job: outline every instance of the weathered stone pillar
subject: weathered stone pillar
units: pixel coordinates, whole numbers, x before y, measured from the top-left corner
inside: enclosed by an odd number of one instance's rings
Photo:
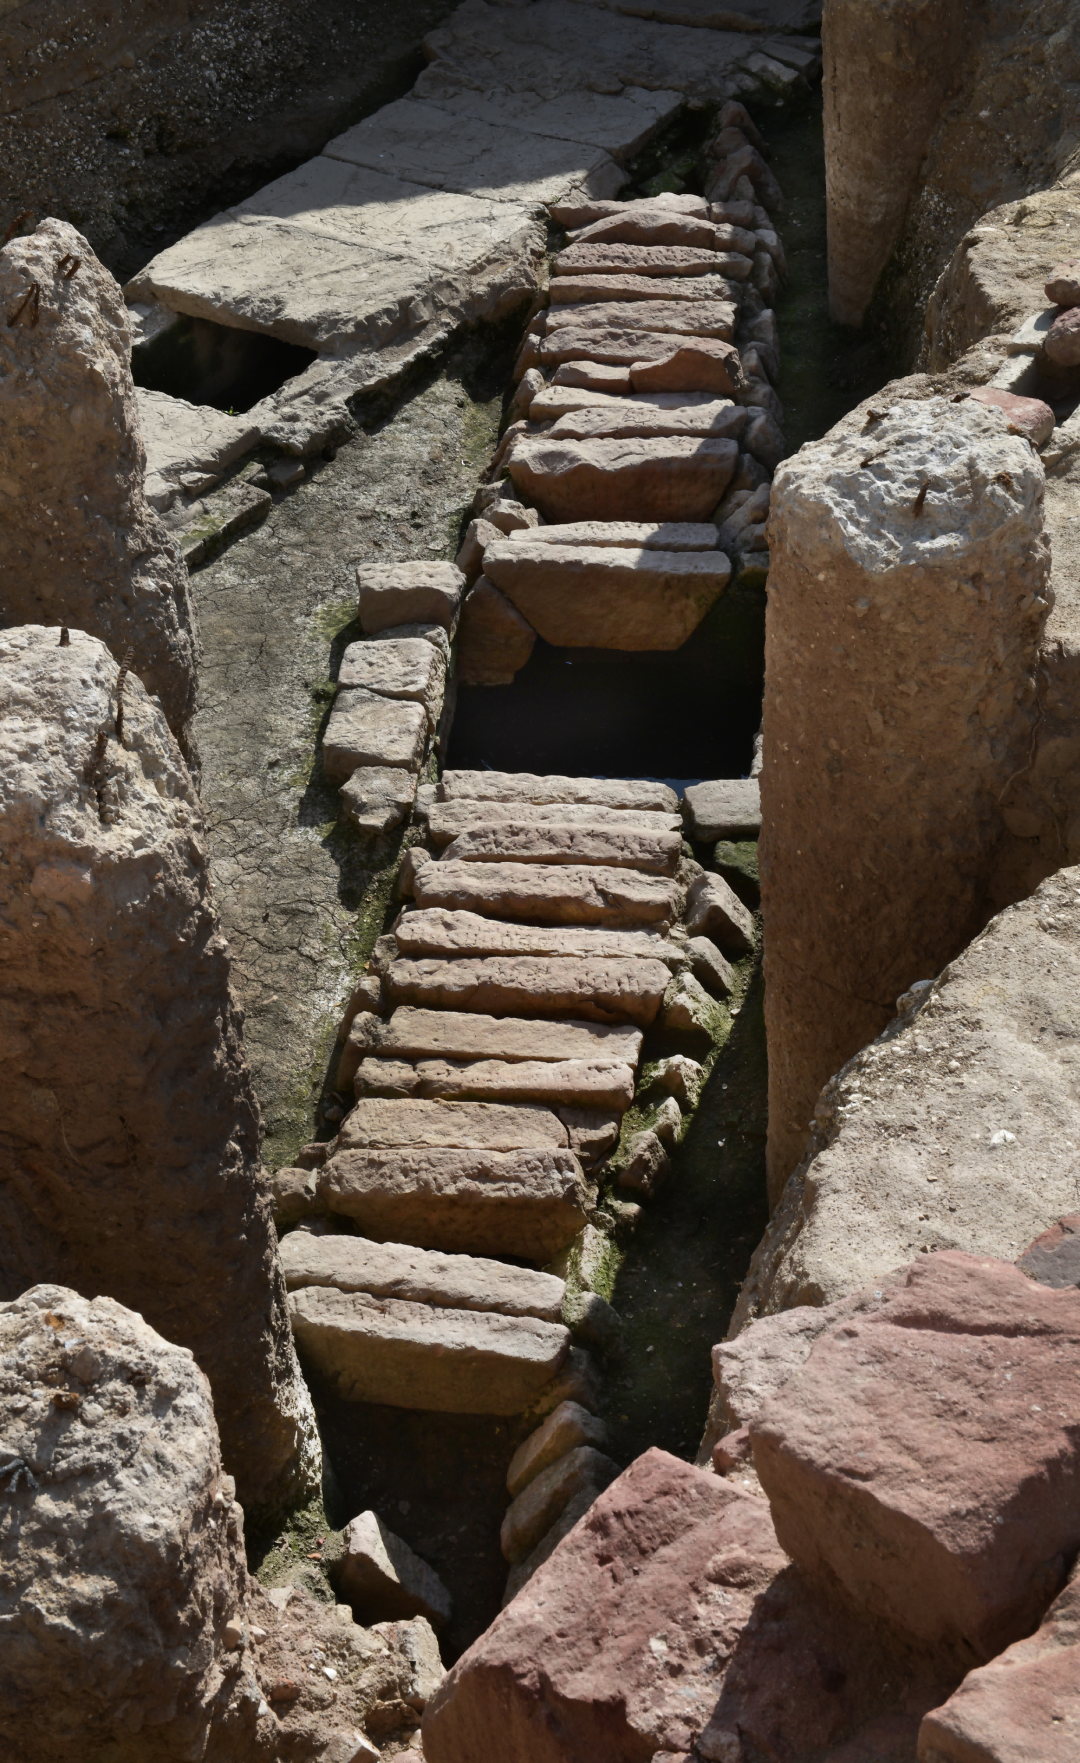
[[[195,699],[197,646],[187,572],[179,551],[144,498],[145,461],[130,365],[130,338],[126,310],[119,287],[72,225],[49,218],[30,237],[14,239],[0,251],[0,624],[68,625],[100,638],[160,700],[166,719],[186,754]]]
[[[1035,723],[1038,643],[1050,603],[1041,464],[1028,442],[1010,434],[999,411],[943,398],[891,402],[887,393],[779,467],[773,486],[769,531],[772,562],[767,620],[761,854],[769,1063],[769,1182],[774,1203],[800,1155],[821,1085],[892,1018],[896,998],[915,980],[934,977],[980,927],[1002,827],[1001,801],[1008,783],[1029,764]]]
[[[156,704],[95,637],[73,630],[65,647],[56,629],[30,625],[0,632],[0,1212],[0,1297],[11,1298],[42,1279],[109,1296],[138,1311],[168,1339],[189,1347],[212,1384],[225,1457],[247,1508],[262,1517],[317,1487],[319,1454],[310,1402],[295,1360],[259,1148],[259,1120],[230,987],[228,953],[211,902],[201,816],[186,769]]]
[[[970,42],[966,0],[825,0],[822,34],[830,310],[837,323],[860,325],[898,236],[931,131]]]

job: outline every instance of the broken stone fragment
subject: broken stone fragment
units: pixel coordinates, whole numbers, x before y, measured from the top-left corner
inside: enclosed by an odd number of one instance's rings
[[[711,250],[730,241],[725,238],[717,239],[718,228],[703,215],[697,215],[661,207],[627,204],[622,212],[601,217],[578,229],[573,229],[573,244],[593,242],[612,244],[697,246]]]
[[[537,1473],[513,1500],[502,1522],[500,1541],[504,1557],[513,1565],[528,1555],[573,1497],[587,1491],[598,1493],[619,1475],[618,1465],[591,1445],[578,1445]]]
[[[702,936],[693,936],[688,939],[685,946],[693,978],[715,997],[725,998],[731,995],[734,987],[734,974],[730,965],[710,938]]]
[[[501,535],[500,530],[484,518],[479,517],[470,522],[455,561],[456,566],[464,577],[466,586],[471,587],[482,572],[485,546]]]
[[[711,1037],[718,1023],[716,1003],[692,972],[684,972],[672,978],[664,995],[660,1018],[663,1028],[670,1033]]]
[[[668,1096],[661,1105],[651,1124],[651,1130],[665,1147],[672,1150],[680,1139],[683,1126],[682,1112],[674,1096]]]
[[[1055,418],[1052,408],[1040,399],[1020,396],[991,385],[973,388],[969,394],[973,401],[1001,409],[1008,419],[1010,432],[1022,435],[1037,448],[1041,448],[1054,432]]]
[[[742,779],[720,779],[689,786],[684,793],[684,811],[689,823],[689,836],[695,841],[712,843],[721,839],[738,840],[755,839],[760,832],[761,820],[760,786],[757,778]]]
[[[469,686],[496,686],[509,684],[530,659],[536,639],[536,631],[522,614],[485,575],[480,575],[463,602],[458,642],[458,675],[462,684]],[[502,538],[501,530],[493,525],[489,528],[494,540]]]
[[[514,543],[549,544],[568,547],[600,547],[606,549],[652,550],[670,553],[712,551],[717,547],[717,530],[714,523],[670,522],[659,523],[584,520],[575,522],[549,525],[531,531]],[[706,415],[715,408],[740,412],[737,406],[709,404],[690,407],[692,412],[704,408]]]
[[[1047,359],[1057,367],[1072,367],[1080,364],[1080,309],[1074,306],[1062,312],[1054,321],[1046,335],[1043,347]]]
[[[346,817],[361,833],[384,834],[400,824],[405,819],[413,805],[418,774],[400,767],[361,766],[356,768],[341,787],[342,806]]]
[[[786,455],[786,443],[778,421],[764,408],[748,407],[748,425],[742,436],[742,444],[746,451],[770,471],[774,471]]]
[[[618,1141],[623,1108],[605,1109],[590,1106],[578,1107],[559,1104],[557,1112],[567,1128],[571,1148],[579,1158],[586,1170],[593,1169],[611,1150]]]
[[[557,367],[553,376],[553,386],[575,388],[611,395],[631,392],[629,366],[595,363],[586,357],[566,360]],[[528,428],[534,433],[539,432],[531,423]]]
[[[704,1068],[696,1061],[683,1055],[671,1055],[657,1062],[651,1084],[668,1091],[684,1109],[689,1110],[696,1107],[704,1075]]]
[[[366,632],[377,633],[391,626],[428,621],[439,624],[453,635],[465,579],[454,564],[443,562],[408,562],[382,565],[361,565],[357,571],[360,622]]]
[[[640,810],[586,803],[564,803],[501,802],[488,800],[456,799],[449,802],[434,802],[427,816],[428,837],[436,849],[448,844],[464,830],[480,826],[509,825],[522,822],[538,825],[578,825],[629,830],[676,831],[682,826],[678,814],[649,810]]]
[[[617,300],[576,302],[562,302],[548,309],[545,316],[545,337],[551,341],[567,328],[597,328],[604,332],[663,333],[667,332],[720,338],[730,343],[734,337],[737,309],[731,301],[701,300],[652,301],[645,307],[639,301],[623,302]],[[533,398],[544,389],[542,385],[534,389]],[[550,359],[543,347],[541,353],[543,360]],[[607,356],[599,355],[593,359],[604,360]]]
[[[725,953],[737,957],[746,953],[753,946],[754,934],[752,916],[720,875],[703,874],[692,883],[688,893],[686,919],[686,928],[693,935],[703,934],[712,937]]]
[[[619,1186],[644,1196],[651,1195],[670,1172],[671,1166],[669,1157],[659,1136],[652,1130],[644,1130],[633,1135],[626,1148],[626,1161],[619,1170],[618,1177]]]
[[[438,1574],[379,1518],[371,1509],[351,1519],[339,1536],[330,1540],[322,1558],[338,1596],[352,1606],[356,1621],[367,1624],[422,1615],[436,1627],[444,1626],[452,1613],[451,1596]]]
[[[606,1428],[604,1422],[575,1402],[565,1401],[560,1404],[523,1443],[514,1454],[507,1472],[506,1485],[512,1498],[516,1498],[537,1475],[575,1448],[586,1445],[599,1449],[606,1443]]]
[[[568,1016],[600,1022],[630,1021],[644,1028],[655,1018],[670,977],[663,962],[580,957],[572,963],[558,957],[504,955],[474,958],[399,960],[392,964],[385,979],[391,1002],[505,1015]]]
[[[631,384],[635,392],[674,392],[704,390],[723,395],[735,395],[744,387],[745,379],[738,350],[731,344],[708,337],[692,337],[675,342],[664,352],[639,353],[630,367]]]
[[[636,779],[569,777],[552,774],[511,773],[495,771],[446,770],[438,784],[440,799],[447,802],[465,799],[479,801],[550,803],[590,803],[599,806],[671,813],[678,810],[678,796],[669,786],[657,781]]]
[[[1073,258],[1054,266],[1045,284],[1045,293],[1050,303],[1063,308],[1073,308],[1080,305],[1080,260]]]

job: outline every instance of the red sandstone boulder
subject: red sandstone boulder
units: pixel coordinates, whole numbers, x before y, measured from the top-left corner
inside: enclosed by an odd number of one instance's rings
[[[970,396],[975,402],[1001,409],[1008,418],[1010,431],[1026,438],[1036,447],[1041,447],[1050,437],[1056,424],[1053,409],[1040,399],[1021,396],[988,384],[971,390]]]
[[[1056,318],[1046,336],[1044,350],[1048,359],[1057,366],[1068,367],[1080,364],[1080,307],[1073,306],[1066,309]]]
[[[1059,1588],[1080,1540],[1080,1291],[1040,1288],[1009,1264],[947,1251],[910,1266],[903,1282],[865,1293],[816,1338],[802,1366],[749,1422],[755,1462],[783,1546],[809,1575],[835,1575],[858,1605],[961,1659],[985,1660],[1031,1629]]]
[[[1073,258],[1054,266],[1045,285],[1046,296],[1053,304],[1066,308],[1073,308],[1080,305],[1080,259]]]

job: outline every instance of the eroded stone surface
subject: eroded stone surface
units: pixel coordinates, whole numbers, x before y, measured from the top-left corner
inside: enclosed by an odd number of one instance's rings
[[[323,1556],[338,1594],[350,1604],[359,1620],[375,1621],[422,1616],[439,1627],[449,1619],[452,1608],[451,1596],[437,1573],[383,1523],[374,1511],[367,1511],[352,1519],[341,1534],[340,1547],[328,1548]]]
[[[756,838],[760,830],[761,819],[759,779],[755,778],[713,780],[688,787],[684,797],[684,810],[688,815],[692,838],[699,841],[738,840]]]
[[[514,1499],[538,1474],[576,1447],[587,1445],[599,1448],[606,1442],[606,1430],[602,1421],[575,1402],[567,1401],[560,1404],[523,1443],[514,1454],[507,1473],[507,1489]]]
[[[598,1022],[629,1021],[643,1027],[654,1019],[669,980],[669,970],[662,962],[579,957],[571,963],[559,958],[508,955],[479,958],[400,960],[392,963],[387,974],[388,993],[393,1002],[499,1014],[570,1015]]]
[[[485,556],[485,571],[546,641],[559,645],[627,650],[665,650],[679,648],[700,622],[726,586],[732,572],[727,557],[718,550],[672,551],[511,540],[491,545]]]
[[[551,1022],[461,1010],[442,1009],[401,1004],[388,1019],[364,1018],[362,1043],[368,1052],[389,1057],[524,1060],[528,1061],[582,1059],[599,1062],[625,1061],[634,1066],[640,1054],[642,1036],[638,1029],[589,1021]]]
[[[461,682],[466,685],[501,685],[509,683],[530,658],[536,639],[536,632],[518,610],[485,576],[480,575],[463,603],[458,645],[458,669]]]
[[[283,1238],[281,1252],[287,1290],[309,1285],[332,1286],[341,1291],[362,1291],[378,1297],[395,1297],[447,1308],[497,1312],[514,1316],[535,1316],[551,1322],[561,1321],[565,1287],[563,1280],[549,1274],[520,1269],[495,1260],[463,1255],[448,1255],[399,1244],[371,1242],[363,1238],[339,1235],[319,1236],[295,1230]]]
[[[677,830],[682,823],[676,814],[644,809],[611,808],[589,803],[551,803],[505,802],[460,798],[450,802],[434,804],[426,816],[430,842],[438,848],[451,842],[461,832],[471,827],[526,823],[532,825],[575,825],[668,831]]]
[[[474,827],[463,830],[446,847],[440,864],[529,864],[564,866],[597,866],[634,869],[646,875],[673,876],[681,850],[679,833],[638,829],[628,814],[626,831],[619,827],[587,828],[567,823],[535,824],[521,819],[490,827]]]
[[[738,450],[735,441],[677,436],[652,439],[596,439],[578,442],[541,437],[517,439],[506,464],[515,484],[537,504],[546,520],[568,522],[583,518],[622,520],[646,519],[698,522],[706,520],[720,500],[734,472]]]
[[[508,862],[441,862],[425,865],[417,877],[415,896],[417,905],[467,910],[497,917],[532,919],[547,923],[625,925],[672,922],[677,913],[679,893],[673,880],[610,867]]]
[[[443,1147],[501,1152],[509,1150],[562,1148],[568,1144],[565,1129],[556,1117],[543,1108],[492,1107],[419,1102],[401,1104],[372,1101],[358,1103],[343,1123],[338,1142],[341,1151],[405,1147]]]
[[[588,803],[600,806],[662,812],[677,812],[678,798],[670,787],[656,780],[586,778],[490,771],[447,770],[438,784],[440,799],[451,802],[458,799],[545,803]]]
[[[435,908],[404,914],[395,927],[395,937],[401,954],[416,957],[450,957],[468,955],[539,955],[564,958],[577,956],[617,959],[656,959],[675,966],[681,958],[679,948],[656,932],[608,930],[601,927],[549,927],[501,922],[470,913]]]

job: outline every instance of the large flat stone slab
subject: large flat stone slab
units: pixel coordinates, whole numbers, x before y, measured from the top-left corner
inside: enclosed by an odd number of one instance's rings
[[[569,522],[580,519],[681,521],[702,522],[712,514],[733,475],[739,450],[735,440],[680,436],[652,439],[600,439],[572,441],[539,436],[518,438],[512,446],[505,465],[516,486],[533,500],[547,521]]]
[[[676,552],[687,551],[715,551],[718,544],[718,530],[714,523],[603,521],[583,520],[528,529],[530,536],[541,544],[612,547]]]
[[[545,97],[534,91],[465,90],[445,93],[432,101],[458,116],[470,117],[567,142],[576,141],[603,148],[620,164],[635,156],[662,125],[674,118],[685,102],[680,92],[626,86],[617,94],[581,89],[570,94]]]
[[[302,1357],[345,1399],[437,1412],[513,1414],[530,1406],[569,1358],[570,1336],[566,1327],[532,1318],[513,1318],[493,1313],[440,1309],[427,1305],[311,1286],[289,1294],[289,1305],[294,1337]]]
[[[624,1061],[635,1066],[640,1054],[642,1035],[634,1028],[584,1021],[549,1022],[402,1005],[388,1018],[357,1018],[351,1039],[368,1053],[391,1058],[419,1059],[426,1058],[524,1060],[554,1060],[581,1059],[605,1062]]]
[[[409,912],[399,919],[394,932],[400,954],[409,957],[435,957],[525,955],[570,959],[578,957],[662,961],[671,966],[680,964],[682,949],[657,932],[612,930],[607,928],[547,926],[507,923],[468,912],[434,908]]]
[[[578,271],[555,276],[549,288],[550,313],[564,304],[627,302],[658,302],[718,300],[736,303],[740,295],[740,284],[720,275],[706,274],[694,277],[639,275],[631,273],[617,275],[598,271]]]
[[[550,803],[589,803],[605,807],[671,812],[678,809],[678,796],[669,786],[655,780],[637,779],[576,777],[498,771],[446,770],[438,785],[440,800],[447,801],[465,799],[497,802]]]
[[[680,893],[674,880],[611,867],[528,863],[449,862],[445,860],[423,866],[416,879],[415,894],[417,905],[469,910],[496,917],[533,919],[543,923],[628,925],[673,922],[678,912]]]
[[[484,559],[489,576],[543,638],[555,645],[627,650],[673,650],[682,646],[721,594],[730,579],[731,565],[720,550],[666,552],[650,548],[583,546],[505,540],[489,546]]]
[[[626,1021],[645,1027],[654,1020],[670,978],[669,968],[659,960],[578,957],[574,960],[521,955],[501,955],[475,958],[397,960],[391,964],[384,979],[391,1002],[445,1009],[532,1016],[567,1015],[603,1023]]]
[[[425,1250],[412,1245],[374,1242],[364,1238],[341,1235],[317,1236],[299,1229],[285,1235],[279,1249],[288,1291],[311,1285],[330,1286],[342,1291],[361,1291],[377,1297],[396,1298],[448,1308],[496,1312],[512,1316],[530,1316],[561,1323],[565,1283],[554,1275],[515,1267],[487,1258]]]
[[[441,107],[414,96],[390,104],[330,141],[323,150],[326,157],[414,183],[505,203],[537,204],[557,201],[572,189],[613,196],[626,180],[605,149],[573,136],[555,136],[517,128],[509,119],[494,121]],[[638,119],[628,116],[629,127]]]
[[[717,390],[729,394],[745,383],[736,346],[713,335],[704,336],[629,326],[614,328],[581,324],[556,328],[537,343],[537,360],[545,372],[571,362],[627,369],[665,362],[676,348],[692,349],[700,362],[713,370],[709,378],[704,370],[700,379],[685,389]],[[678,390],[682,387],[640,385],[641,390]],[[635,387],[640,376],[636,370],[631,380]],[[721,378],[714,383],[716,372]]]
[[[387,697],[411,700],[423,705],[434,719],[439,714],[445,681],[446,665],[440,650],[422,638],[406,638],[374,642],[358,642],[350,644],[343,653],[338,676],[338,689],[353,687],[363,688]]]
[[[677,277],[694,277],[707,274],[729,276],[739,273],[732,264],[745,264],[749,273],[749,260],[740,253],[720,253],[709,247],[701,247],[591,243],[572,244],[552,258],[553,275],[602,274]]]
[[[687,787],[684,795],[685,811],[688,816],[691,838],[703,842],[712,842],[723,839],[745,840],[757,838],[761,827],[760,783],[757,778],[711,780]]]
[[[245,416],[232,416],[206,405],[195,405],[161,392],[136,386],[135,391],[141,433],[146,454],[146,477],[159,477],[175,486],[182,473],[221,473],[255,444],[259,434],[258,425]]]
[[[366,1101],[358,1103],[343,1122],[337,1143],[340,1150],[447,1148],[488,1151],[552,1150],[565,1148],[568,1142],[566,1128],[554,1114],[543,1108],[489,1107],[470,1104],[454,1105],[432,1102],[404,1102]]]
[[[436,849],[447,844],[463,831],[478,826],[492,827],[507,823],[578,825],[593,827],[633,827],[651,831],[677,831],[681,824],[677,816],[656,811],[601,807],[597,805],[569,803],[546,803],[542,804],[474,801],[461,800],[434,804],[427,814],[429,839]]]
[[[644,831],[631,826],[624,829],[617,827],[592,828],[563,823],[536,826],[520,819],[496,827],[486,826],[465,829],[446,847],[442,862],[502,863],[513,862],[576,866],[593,864],[606,867],[631,868],[653,875],[674,875],[681,852],[681,839],[677,833]]]
[[[584,1227],[587,1196],[581,1165],[569,1149],[482,1150],[417,1146],[413,1148],[342,1150],[318,1172],[317,1202],[333,1213],[350,1219],[368,1238],[472,1254],[517,1257],[542,1265],[551,1260]],[[479,1110],[488,1105],[421,1102],[389,1103],[373,1099],[359,1104],[356,1112],[378,1108]],[[545,1114],[546,1110],[489,1106],[492,1114]]]
[[[357,1093],[392,1096],[406,1095],[474,1101],[538,1103],[560,1108],[600,1110],[621,1115],[632,1104],[636,1072],[633,1064],[599,1059],[548,1060],[544,1059],[418,1059],[414,1064],[406,1059],[369,1057],[362,1061],[355,1077]]]
[[[331,780],[344,781],[359,767],[403,768],[414,773],[420,768],[432,719],[425,705],[400,698],[390,698],[362,688],[349,688],[339,692],[325,730],[322,746],[324,771]]]

